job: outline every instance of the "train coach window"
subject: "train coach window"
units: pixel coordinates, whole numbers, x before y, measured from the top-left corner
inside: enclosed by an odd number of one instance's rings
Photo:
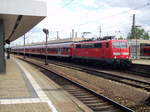
[[[45,48],[42,48],[42,52],[45,52]]]
[[[81,46],[82,45],[78,44],[77,43],[76,48],[81,48]]]
[[[69,52],[70,51],[69,48],[62,48],[61,51],[64,52]]]
[[[145,49],[144,48],[143,53],[150,53],[150,50],[149,49]]]
[[[47,48],[47,51],[50,52],[51,50],[51,48]]]
[[[106,48],[110,47],[109,46],[108,41],[106,44]]]
[[[94,46],[94,48],[102,48],[102,44],[100,43],[95,43]]]

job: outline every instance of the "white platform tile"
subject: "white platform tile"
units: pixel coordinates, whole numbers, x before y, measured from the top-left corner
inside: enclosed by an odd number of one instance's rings
[[[53,112],[57,112],[56,108],[55,107],[49,99],[45,93],[34,79],[32,76],[24,67],[18,60],[14,59],[16,62],[20,67],[23,71],[28,79],[32,85],[33,87],[40,99],[40,101],[44,102],[44,101],[48,103],[48,105],[52,111]]]

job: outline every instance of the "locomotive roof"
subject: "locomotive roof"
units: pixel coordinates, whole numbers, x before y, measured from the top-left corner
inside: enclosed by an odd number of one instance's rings
[[[126,40],[96,40],[94,41],[84,41],[76,42],[76,44],[80,44],[89,43],[96,43],[109,42],[114,41],[112,42],[117,41],[128,41]]]
[[[56,46],[59,47],[72,47],[70,46],[74,43],[73,42],[70,42],[66,43],[48,43],[48,48],[52,48]],[[35,45],[37,44],[33,45],[25,46],[25,48],[45,48],[45,44],[39,45]],[[17,49],[15,48],[20,49],[24,48],[24,46],[15,46],[17,47],[12,47],[12,49]]]

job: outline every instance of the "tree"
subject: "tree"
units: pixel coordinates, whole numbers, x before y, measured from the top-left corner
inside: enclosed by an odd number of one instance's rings
[[[136,27],[134,29],[134,36],[133,34],[133,30],[131,31],[132,33],[129,33],[127,38],[130,39],[137,39],[135,38],[139,39],[143,39],[147,40],[150,39],[150,35],[147,33],[149,32],[147,32],[142,28],[143,29]]]
[[[123,40],[123,37],[121,36],[117,39],[122,40]]]

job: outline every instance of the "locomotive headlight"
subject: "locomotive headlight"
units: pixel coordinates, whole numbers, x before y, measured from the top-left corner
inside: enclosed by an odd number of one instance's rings
[[[116,55],[114,58],[116,59]]]

